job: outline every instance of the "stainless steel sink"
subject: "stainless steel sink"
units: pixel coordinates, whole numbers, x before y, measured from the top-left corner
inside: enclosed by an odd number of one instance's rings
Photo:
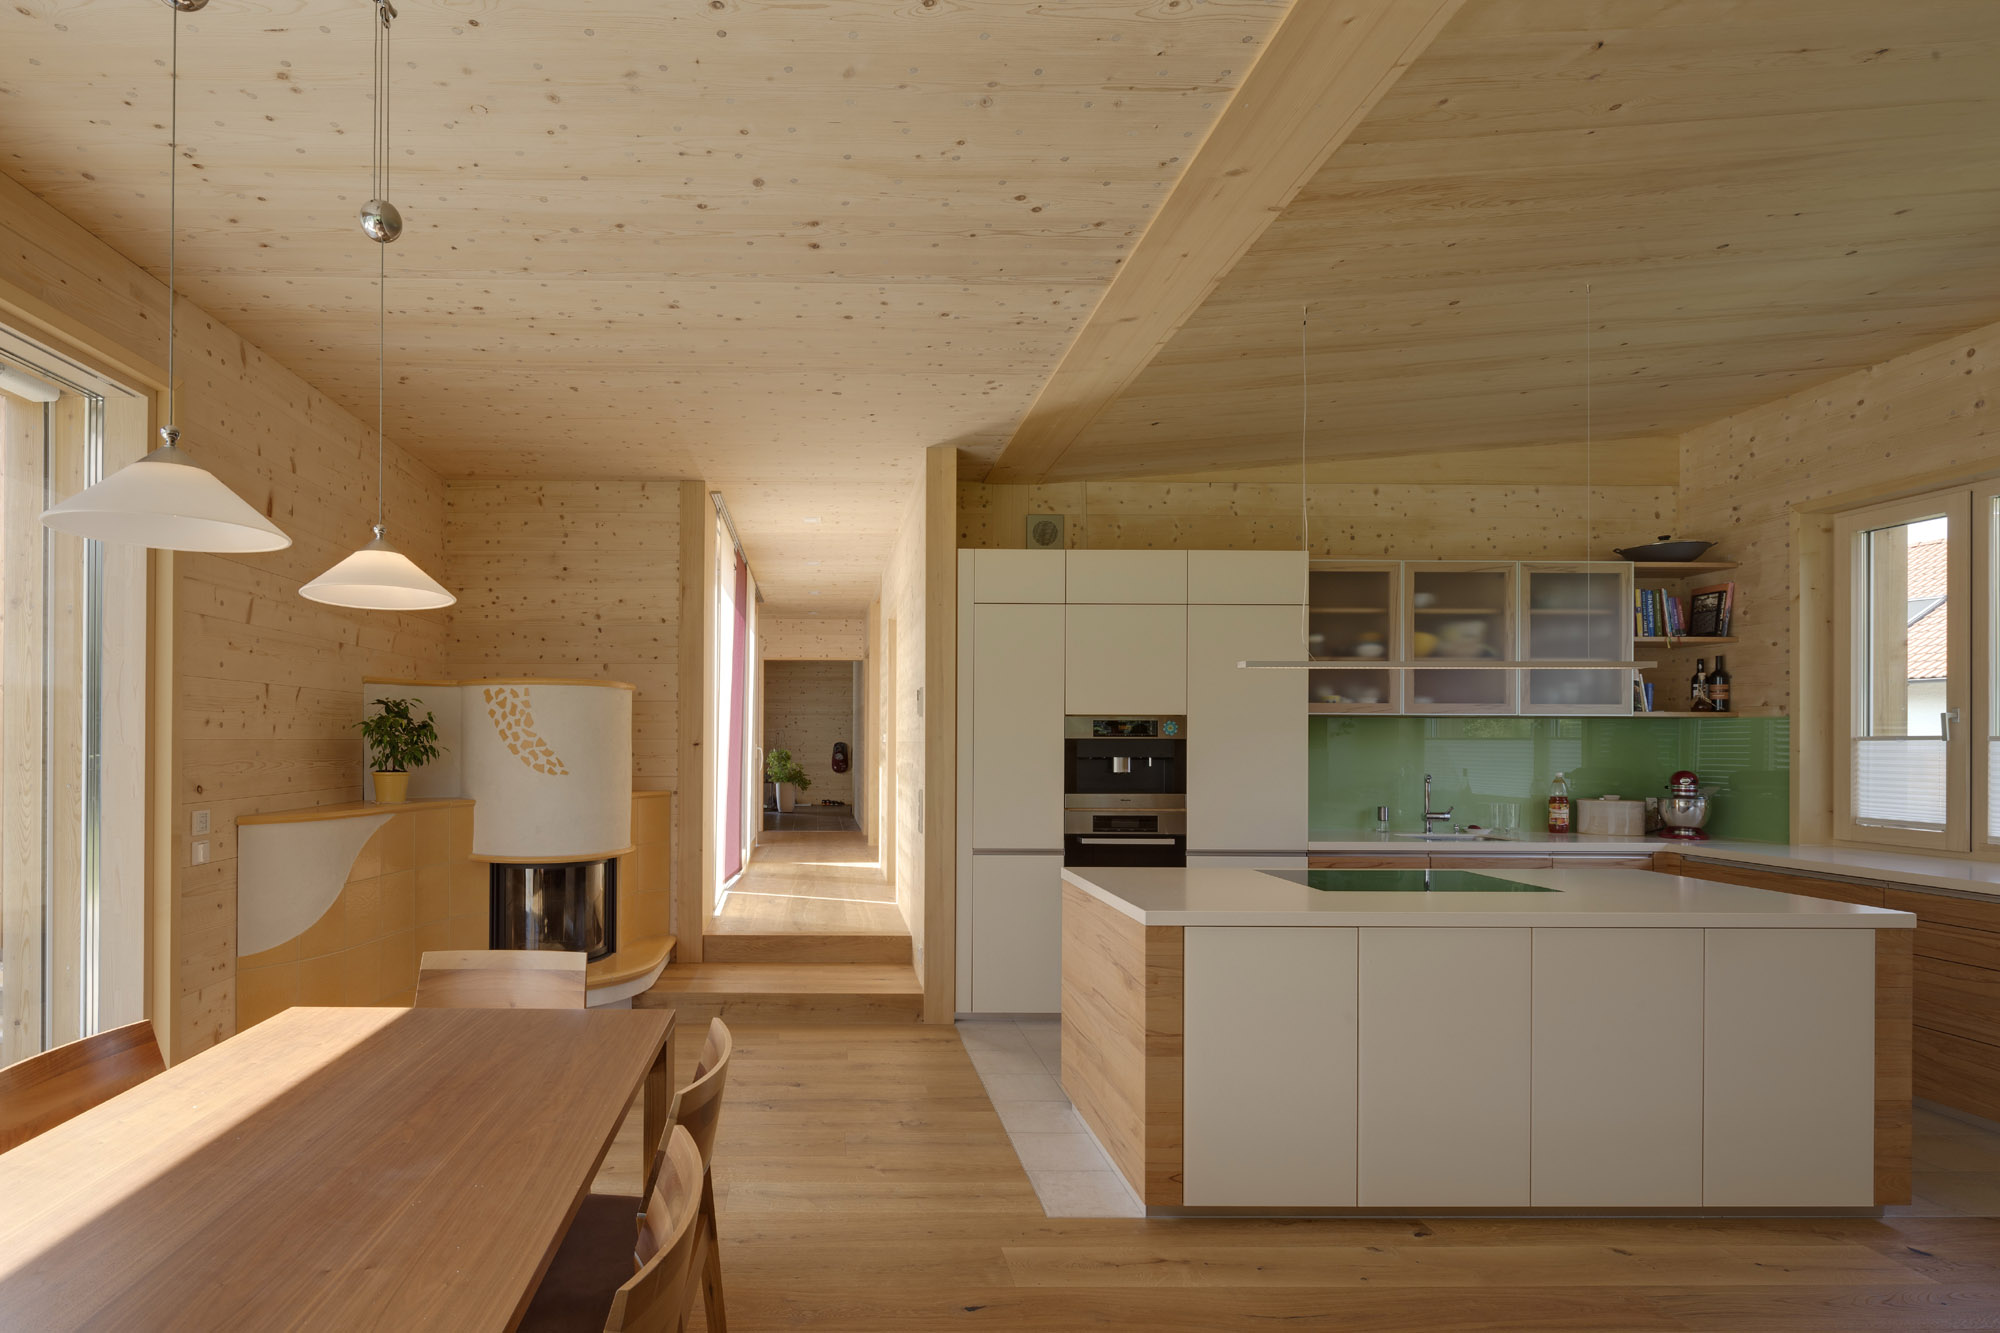
[[[1484,841],[1498,841],[1505,840],[1496,834],[1484,831],[1474,832],[1442,833],[1436,832],[1400,832],[1391,834],[1394,838],[1416,841],[1461,842]]]

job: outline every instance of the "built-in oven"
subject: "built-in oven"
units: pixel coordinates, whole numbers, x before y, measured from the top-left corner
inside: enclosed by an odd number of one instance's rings
[[[1067,717],[1065,727],[1065,799],[1064,862],[1073,866],[1184,866],[1186,862],[1186,726],[1184,717]]]

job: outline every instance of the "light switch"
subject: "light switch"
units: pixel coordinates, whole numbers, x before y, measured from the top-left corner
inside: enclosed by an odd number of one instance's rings
[[[202,865],[209,862],[209,843],[205,840],[198,840],[192,843],[192,851],[191,864],[196,865]]]
[[[211,832],[211,814],[209,810],[204,809],[192,812],[192,834],[196,836],[206,835]]]

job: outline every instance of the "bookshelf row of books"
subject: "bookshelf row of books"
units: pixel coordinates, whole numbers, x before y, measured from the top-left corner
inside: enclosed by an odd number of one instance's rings
[[[1664,589],[1641,587],[1635,591],[1635,635],[1642,638],[1708,638],[1729,636],[1733,614],[1735,584],[1731,582],[1691,590],[1684,598]]]

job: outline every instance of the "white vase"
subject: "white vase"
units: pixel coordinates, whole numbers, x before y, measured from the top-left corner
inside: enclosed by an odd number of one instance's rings
[[[778,808],[781,813],[790,813],[794,811],[796,803],[796,789],[792,783],[778,783]]]

